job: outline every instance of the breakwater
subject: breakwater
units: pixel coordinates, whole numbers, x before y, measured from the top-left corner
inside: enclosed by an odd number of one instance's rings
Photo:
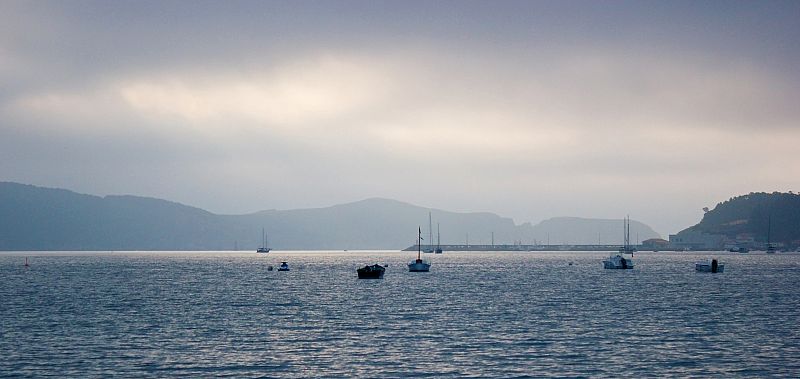
[[[444,244],[438,246],[444,251],[616,251],[620,249],[621,245],[567,245],[563,244],[555,245],[543,245],[539,244],[535,245],[517,244],[500,244],[488,245]],[[652,248],[635,245],[634,248],[638,251],[654,251]],[[422,245],[420,250],[427,251],[434,249],[436,246]],[[417,251],[418,245],[415,244],[402,251]],[[673,249],[661,249],[664,250],[675,250]]]

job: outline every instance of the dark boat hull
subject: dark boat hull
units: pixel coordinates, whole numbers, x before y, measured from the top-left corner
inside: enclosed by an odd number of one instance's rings
[[[366,266],[357,270],[359,280],[360,279],[382,279],[385,272],[385,268],[381,266],[377,265],[371,266]]]

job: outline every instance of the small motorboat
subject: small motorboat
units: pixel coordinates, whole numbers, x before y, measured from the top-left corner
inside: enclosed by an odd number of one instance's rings
[[[611,256],[607,259],[603,260],[604,268],[607,269],[633,269],[634,267],[632,257],[626,258],[620,254],[616,254],[618,255]]]
[[[377,264],[367,265],[361,268],[357,269],[358,277],[360,279],[382,279],[384,275],[385,271],[385,267]]]
[[[701,272],[722,273],[724,270],[724,263],[719,263],[717,259],[713,259],[709,262],[700,262],[696,263],[695,267],[696,271]]]
[[[288,265],[287,262],[282,262],[280,266],[278,267],[277,271],[288,271],[290,270]]]

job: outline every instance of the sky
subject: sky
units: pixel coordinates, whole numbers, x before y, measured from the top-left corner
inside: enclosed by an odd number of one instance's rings
[[[52,1],[0,1],[0,179],[99,195],[128,194],[168,199],[222,214],[243,214],[260,210],[322,207],[376,197],[390,198],[426,207],[462,212],[485,211],[532,224],[551,217],[630,218],[646,223],[666,237],[700,221],[704,208],[749,192],[800,191],[800,1]]]

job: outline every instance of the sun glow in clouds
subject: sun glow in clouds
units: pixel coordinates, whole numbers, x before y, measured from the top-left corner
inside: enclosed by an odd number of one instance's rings
[[[88,3],[80,8],[64,2],[0,2],[0,170],[7,180],[100,193],[132,193],[172,199],[223,213],[322,204],[379,196],[444,208],[495,212],[526,221],[564,215],[607,218],[629,213],[666,233],[698,221],[695,212],[713,201],[756,190],[796,190],[800,159],[789,153],[800,138],[798,98],[796,3],[701,5],[683,3],[643,4],[625,1],[616,7],[573,2],[456,3],[414,4],[395,2],[374,6],[348,2],[253,3],[219,6],[202,3]],[[593,213],[569,214],[577,198],[591,199]],[[276,177],[282,185],[228,185],[254,182],[254,177]],[[422,186],[418,183],[443,183],[454,186]]]
[[[324,57],[310,62],[292,63],[267,72],[248,75],[214,75],[170,73],[157,75],[156,80],[151,78],[134,80],[122,84],[119,89],[121,97],[133,108],[144,113],[179,117],[194,122],[224,122],[225,118],[242,119],[267,123],[273,126],[296,126],[340,118],[369,107],[373,103],[381,101],[386,95],[387,87],[384,75],[367,63],[361,63],[351,60]]]

